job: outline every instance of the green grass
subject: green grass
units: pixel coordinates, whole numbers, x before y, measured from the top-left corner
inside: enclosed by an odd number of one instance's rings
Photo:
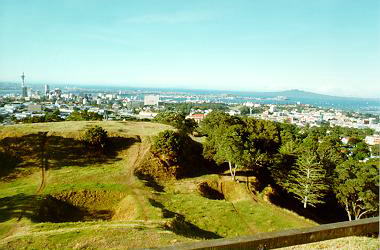
[[[244,186],[227,183],[229,200],[212,200],[201,196],[197,190],[197,184],[206,181],[217,182],[221,178],[215,174],[162,183],[164,191],[158,192],[147,186],[133,175],[132,165],[141,160],[141,151],[148,149],[149,137],[171,127],[165,125],[146,122],[100,122],[67,122],[17,125],[1,127],[0,139],[12,137],[23,146],[21,137],[28,141],[27,152],[36,152],[34,138],[27,135],[47,130],[54,140],[50,141],[50,146],[55,153],[49,162],[50,168],[46,174],[46,185],[40,194],[35,194],[41,182],[41,175],[36,154],[26,153],[22,156],[24,169],[29,169],[31,174],[19,174],[13,179],[0,181],[0,249],[24,249],[111,248],[136,248],[162,246],[205,238],[230,237],[255,233],[311,226],[316,224],[288,211],[272,205],[256,197],[256,201],[248,198]],[[33,214],[38,204],[38,200],[45,195],[52,195],[78,206],[83,206],[91,210],[112,210],[114,213],[111,221],[94,221],[54,223],[50,222],[38,223],[33,218]],[[112,154],[102,158],[95,155],[80,151],[82,146],[78,140],[86,128],[96,124],[106,129],[110,136],[128,138],[120,141],[122,145]],[[131,138],[140,138],[142,142],[128,140]]]
[[[86,229],[50,234],[44,234],[36,236],[34,235],[27,236],[16,239],[4,245],[7,249],[43,249],[47,248],[52,249],[71,249],[75,248],[84,249],[95,249],[93,248],[102,249],[115,248],[119,249],[148,247],[163,246],[172,244],[176,242],[192,241],[192,240],[182,236],[177,235],[172,232],[164,230],[161,228],[122,228],[104,229],[100,228],[92,229]]]
[[[109,135],[128,136],[136,135],[143,136],[151,136],[156,134],[160,131],[171,128],[170,126],[158,123],[126,121],[67,121],[63,122],[47,123],[23,124],[5,126],[1,128],[1,137],[17,136],[34,133],[42,131],[48,131],[50,135],[59,135],[69,137],[78,138],[83,135],[86,128],[95,125],[101,126],[107,130]]]
[[[183,215],[188,221],[203,230],[213,232],[224,237],[231,237],[241,235],[246,235],[255,233],[282,230],[289,228],[296,228],[317,225],[312,222],[273,206],[262,201],[258,202],[254,202],[249,200],[245,200],[236,202],[231,202],[223,200],[211,200],[196,194],[165,194],[159,197],[159,201],[170,211]]]

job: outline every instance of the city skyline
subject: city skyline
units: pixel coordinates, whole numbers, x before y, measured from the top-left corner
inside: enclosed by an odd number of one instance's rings
[[[296,89],[337,96],[380,97],[380,78],[380,56],[380,3],[376,1],[359,2],[334,0],[313,2],[295,1],[269,1],[264,3],[257,1],[195,1],[191,3],[171,1],[140,1],[136,2],[112,1],[112,5],[104,1],[62,1],[56,2],[42,1],[17,1],[2,0],[0,11],[0,81],[19,82],[20,72],[25,72],[30,83],[103,84],[126,87],[178,88],[191,89],[213,89],[243,91],[276,91]]]

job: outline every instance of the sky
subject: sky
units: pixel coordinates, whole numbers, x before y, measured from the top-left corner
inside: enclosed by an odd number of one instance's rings
[[[374,0],[259,0],[69,0],[0,0],[0,81],[20,82],[20,75],[25,72],[27,83],[49,83],[115,85],[130,87],[153,87],[232,90],[247,91],[272,91],[296,89],[341,96],[380,97],[380,0]]]

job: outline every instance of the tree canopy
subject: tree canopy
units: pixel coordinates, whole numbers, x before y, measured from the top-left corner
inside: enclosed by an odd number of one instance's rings
[[[334,190],[339,203],[344,207],[347,213],[349,220],[358,219],[366,215],[377,214],[379,210],[379,169],[378,162],[373,162],[361,163],[351,159],[339,165],[336,169],[335,183]]]

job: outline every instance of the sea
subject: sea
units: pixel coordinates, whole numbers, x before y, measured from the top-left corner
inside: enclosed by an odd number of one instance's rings
[[[369,98],[341,97],[322,95],[296,90],[273,92],[251,92],[233,91],[211,90],[188,89],[168,88],[142,88],[132,87],[112,86],[105,84],[104,86],[96,85],[79,85],[49,84],[51,90],[55,88],[60,88],[63,93],[68,92],[81,95],[87,94],[108,93],[113,93],[118,94],[124,97],[134,98],[138,100],[142,100],[144,95],[149,94],[159,94],[161,100],[176,102],[206,101],[232,104],[236,104],[249,102],[263,104],[307,104],[313,106],[324,108],[331,108],[340,110],[371,114],[376,115],[380,115],[380,98]],[[6,83],[0,83],[0,96],[10,95],[17,95],[21,93],[21,89],[20,84]],[[30,87],[34,90],[43,91],[44,86],[41,84],[31,84]]]

